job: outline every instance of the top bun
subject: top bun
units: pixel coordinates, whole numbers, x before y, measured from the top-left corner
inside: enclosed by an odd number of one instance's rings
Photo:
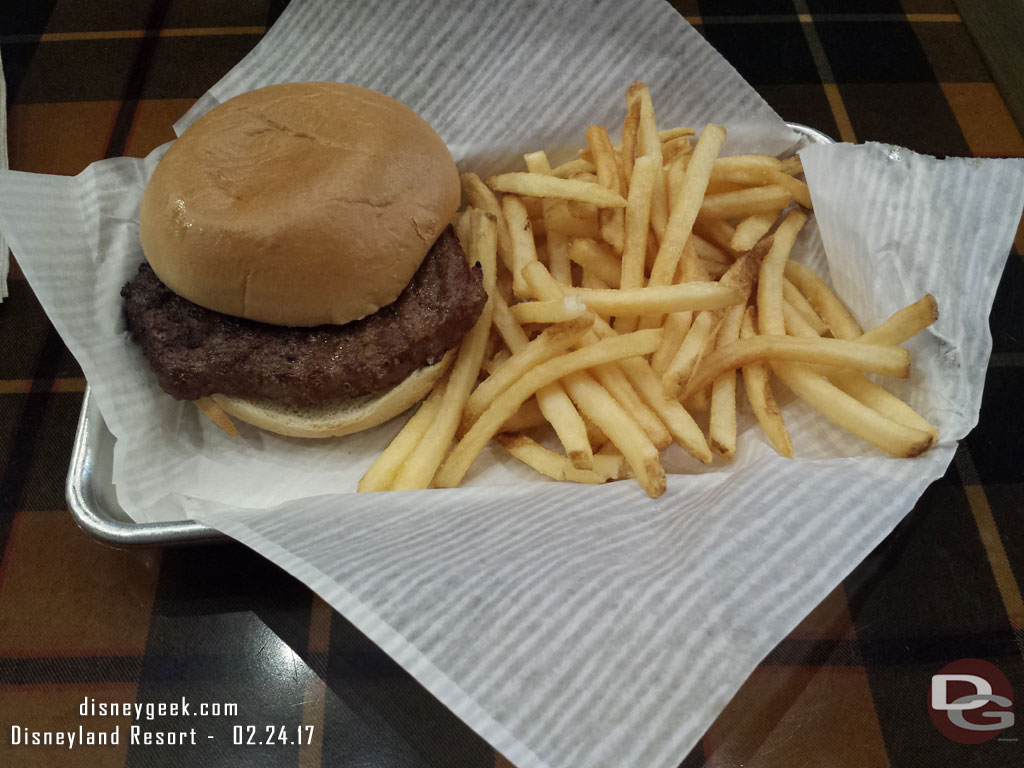
[[[279,325],[306,326],[349,323],[395,301],[411,279],[431,246],[456,213],[460,198],[458,171],[446,145],[426,122],[401,102],[366,88],[331,81],[273,85],[234,97],[200,118],[173,143],[156,168],[143,196],[140,215],[140,233],[145,256],[161,280],[176,293],[203,307],[226,314]]]

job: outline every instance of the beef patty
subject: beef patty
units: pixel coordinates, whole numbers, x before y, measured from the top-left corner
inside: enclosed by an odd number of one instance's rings
[[[481,312],[486,299],[479,268],[471,268],[451,226],[434,243],[414,277],[396,301],[365,318],[341,326],[286,327],[242,319],[205,309],[175,294],[161,282],[147,262],[142,264],[136,276],[122,288],[129,328],[157,376],[160,387],[176,398],[190,400],[217,393],[251,399],[263,399],[303,407],[390,389],[418,369],[434,363],[462,340]]]

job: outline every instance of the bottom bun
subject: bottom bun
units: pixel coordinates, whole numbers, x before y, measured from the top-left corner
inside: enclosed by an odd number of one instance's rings
[[[395,387],[383,392],[306,408],[284,405],[264,400],[252,400],[216,394],[211,397],[220,408],[232,417],[269,431],[286,436],[319,438],[345,435],[369,429],[393,418],[425,398],[435,384],[447,371],[455,355],[455,350],[450,350],[438,363],[417,370]]]

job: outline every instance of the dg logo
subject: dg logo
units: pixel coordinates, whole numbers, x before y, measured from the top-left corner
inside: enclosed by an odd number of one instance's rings
[[[932,677],[928,705],[931,719],[941,733],[953,741],[965,744],[978,744],[995,738],[1014,724],[1013,693],[1008,679],[1002,671],[989,662],[978,659],[961,659],[948,665]]]

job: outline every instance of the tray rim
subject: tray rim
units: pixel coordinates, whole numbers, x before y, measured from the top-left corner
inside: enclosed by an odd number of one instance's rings
[[[104,429],[97,429],[94,421],[104,422],[91,394],[91,390],[87,383],[78,421],[65,487],[67,504],[72,517],[80,528],[102,542],[120,548],[145,547],[186,546],[228,542],[230,538],[216,530],[194,520],[138,523],[117,519],[97,497],[90,486],[95,458]],[[787,122],[790,129],[811,143],[830,144],[835,143],[834,139],[821,131],[799,123]],[[121,516],[127,516],[122,509]]]

